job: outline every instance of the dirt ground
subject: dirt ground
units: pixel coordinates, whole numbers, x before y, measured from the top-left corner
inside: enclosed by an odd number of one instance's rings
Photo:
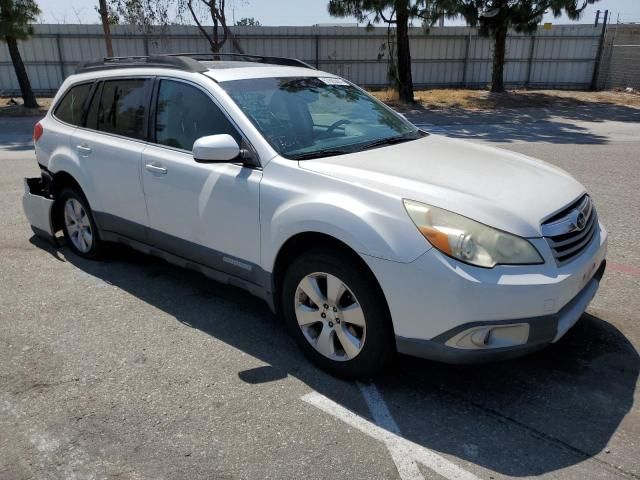
[[[8,97],[0,98],[0,117],[22,117],[44,115],[47,111],[51,104],[52,98],[38,98],[37,100],[40,107],[35,109],[25,108],[21,97],[15,96],[17,97]]]
[[[623,105],[640,107],[640,93],[636,91],[632,92],[618,91],[602,91],[598,92],[586,91],[551,90],[512,90],[502,93],[494,93],[484,90],[456,89],[443,89],[423,90],[415,92],[416,105],[408,105],[399,101],[397,94],[393,89],[371,92],[379,99],[395,108],[403,110],[456,108],[468,110],[487,110],[505,108],[545,107],[563,107],[582,106],[596,104]]]

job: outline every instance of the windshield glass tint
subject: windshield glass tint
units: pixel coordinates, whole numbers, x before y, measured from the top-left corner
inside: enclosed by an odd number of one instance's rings
[[[383,142],[387,139],[400,140],[409,140],[420,136],[416,128],[370,96],[341,79],[304,77],[300,78],[263,78],[228,81],[220,84],[224,88],[277,152],[288,158],[311,158],[319,156],[353,152],[376,142]]]

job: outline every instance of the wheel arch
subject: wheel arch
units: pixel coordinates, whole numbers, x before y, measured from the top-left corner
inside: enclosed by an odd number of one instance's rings
[[[285,241],[276,255],[272,273],[272,282],[274,306],[277,313],[281,315],[281,291],[283,282],[288,266],[298,257],[304,253],[313,250],[326,250],[338,252],[354,260],[372,281],[382,298],[387,311],[387,316],[393,330],[393,324],[387,300],[383,290],[374,273],[361,256],[354,249],[344,242],[328,234],[312,231],[306,231],[295,234]]]
[[[52,220],[52,224],[55,231],[62,229],[62,219],[60,213],[60,208],[58,208],[57,201],[62,191],[66,188],[72,188],[78,190],[85,198],[87,198],[80,184],[73,175],[63,170],[57,172],[52,174],[52,179],[49,188],[50,193],[56,201],[51,212]]]

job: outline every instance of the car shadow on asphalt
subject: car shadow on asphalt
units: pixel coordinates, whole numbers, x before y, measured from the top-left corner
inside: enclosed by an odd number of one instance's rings
[[[597,463],[612,470],[603,451],[622,420],[632,407],[640,365],[638,353],[622,332],[605,320],[586,314],[560,342],[525,358],[499,363],[474,366],[452,366],[401,356],[375,381],[404,437],[420,445],[505,475],[518,476],[540,475],[577,464],[598,455]],[[123,247],[115,247],[104,262],[94,262],[79,258],[64,248],[60,250],[68,262],[83,271],[161,310],[186,326],[199,330],[269,365],[233,373],[250,385],[280,380],[291,375],[306,383],[309,387],[365,418],[372,418],[354,383],[333,378],[309,364],[287,334],[283,323],[271,314],[266,304],[240,289],[206,280],[199,274],[170,265],[161,260],[140,254]],[[33,236],[33,244],[51,253],[58,250]]]
[[[419,107],[406,114],[410,121],[432,133],[443,133],[450,137],[456,138],[486,140],[499,143],[528,142],[541,142],[557,144],[608,144],[608,136],[595,133],[576,122],[607,122],[640,123],[640,109],[623,105],[602,103],[596,105],[579,101],[576,105],[556,107],[517,108],[476,110],[449,108],[445,110],[431,110]]]

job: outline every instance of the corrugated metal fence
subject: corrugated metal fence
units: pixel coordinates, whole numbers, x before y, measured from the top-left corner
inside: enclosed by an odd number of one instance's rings
[[[367,29],[363,27],[233,27],[243,49],[249,53],[299,58],[323,70],[336,73],[364,86],[377,88],[388,86],[388,53],[386,28]],[[589,86],[592,78],[601,28],[590,25],[554,26],[550,29],[539,28],[532,36],[513,32],[508,39],[505,78],[507,86],[523,86],[553,88],[584,88]],[[427,33],[419,28],[412,29],[410,36],[414,83],[418,87],[484,87],[489,83],[491,74],[492,44],[489,39],[478,36],[477,30],[465,27],[434,27]],[[34,25],[34,36],[19,44],[34,90],[38,93],[54,92],[65,77],[74,71],[79,62],[106,55],[101,25]],[[188,52],[208,52],[208,45],[195,26],[170,26],[156,32],[144,34],[129,26],[116,26],[112,28],[114,51],[117,56]],[[17,93],[18,87],[6,45],[0,42],[0,94]],[[230,51],[230,41],[224,51]]]

